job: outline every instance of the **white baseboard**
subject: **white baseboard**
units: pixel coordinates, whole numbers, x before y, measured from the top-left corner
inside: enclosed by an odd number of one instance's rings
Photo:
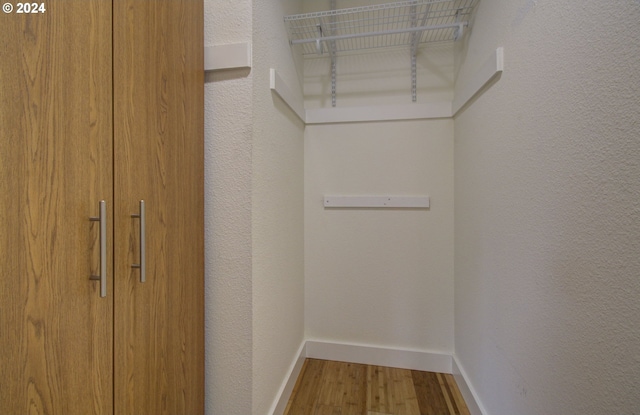
[[[468,379],[465,371],[457,360],[455,356],[453,356],[453,372],[454,378],[469,410],[471,415],[487,415],[487,413],[481,405],[476,393]]]
[[[292,363],[290,367],[288,376],[283,383],[278,393],[278,397],[275,401],[269,413],[273,415],[283,415],[294,387],[302,369],[307,354],[306,351],[306,342],[303,341],[298,351],[297,357]]]
[[[321,359],[400,368],[427,371],[446,373],[452,373],[452,358],[449,354],[410,350],[381,348],[372,346],[323,342],[317,341],[307,341],[306,345],[307,357]]]

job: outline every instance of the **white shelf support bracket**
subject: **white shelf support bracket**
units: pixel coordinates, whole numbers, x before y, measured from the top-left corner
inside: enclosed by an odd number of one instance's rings
[[[454,37],[454,41],[461,39],[464,34],[464,24],[460,24],[456,30],[455,33]]]
[[[454,41],[461,39],[464,33],[464,29],[465,23],[461,21],[461,14],[462,10],[459,8],[456,12],[456,23],[458,23],[458,27],[455,32],[454,37]]]
[[[420,35],[421,37],[421,32],[415,32],[411,34],[411,80],[412,102],[417,102],[417,49],[418,39]],[[411,27],[417,27],[417,8],[414,4],[411,7]],[[426,19],[428,13],[424,15]]]
[[[331,81],[332,103],[332,107],[336,107],[336,76],[337,73],[336,68],[336,61],[335,57],[332,57],[331,62]]]
[[[331,79],[332,101],[332,107],[336,107],[336,80],[337,74],[336,41],[332,40],[330,43],[331,65]],[[330,26],[331,28],[330,33],[331,37],[335,35],[335,31],[336,19],[335,15],[331,15],[330,20]],[[336,0],[331,0],[330,5],[332,11],[336,10]]]
[[[411,80],[412,98],[412,102],[415,103],[417,102],[417,58],[415,53],[412,53],[411,58]]]
[[[411,34],[410,54],[411,52],[411,75],[412,97],[412,102],[417,102],[417,53],[419,41],[423,32],[419,31]],[[414,28],[418,26],[423,27],[425,26],[429,15],[431,4],[428,4],[422,15],[422,19],[419,25],[417,21],[417,6],[411,6],[411,27]]]

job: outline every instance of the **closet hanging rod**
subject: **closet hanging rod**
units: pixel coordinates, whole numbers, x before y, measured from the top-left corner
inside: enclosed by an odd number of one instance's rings
[[[400,29],[387,30],[370,32],[331,36],[302,39],[296,39],[290,41],[292,45],[310,43],[314,43],[338,40],[342,40],[365,37],[377,36],[393,34],[398,34],[444,29],[455,28],[459,29],[458,33],[462,31],[464,27],[468,25],[468,22],[461,22],[457,23],[438,25],[415,27]]]

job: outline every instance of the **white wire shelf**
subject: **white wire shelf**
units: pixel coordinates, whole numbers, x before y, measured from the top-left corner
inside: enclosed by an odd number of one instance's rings
[[[284,20],[288,30],[290,43],[301,46],[303,55],[322,54],[336,54],[342,52],[385,47],[409,46],[415,49],[419,44],[455,40],[460,37],[478,0],[410,0],[375,5],[285,16]]]

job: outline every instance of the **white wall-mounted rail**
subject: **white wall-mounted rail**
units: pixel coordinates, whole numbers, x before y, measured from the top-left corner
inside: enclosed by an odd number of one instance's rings
[[[435,103],[411,104],[380,106],[349,107],[305,109],[305,118],[306,124],[318,124],[333,123],[356,122],[401,120],[424,119],[451,118],[451,102],[437,102]]]
[[[430,207],[430,200],[428,196],[324,196],[324,207],[329,208],[421,208],[425,209]]]

